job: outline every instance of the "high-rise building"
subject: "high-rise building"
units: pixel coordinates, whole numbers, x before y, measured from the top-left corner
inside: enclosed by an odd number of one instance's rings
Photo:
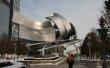
[[[8,35],[9,31],[9,23],[10,15],[10,11],[9,0],[8,1],[6,0],[0,0],[0,38],[4,36],[2,35]]]
[[[10,36],[15,40],[16,38],[16,41],[19,37],[19,23],[18,25],[15,21],[14,23],[11,19],[10,32]],[[20,0],[12,0],[10,5],[12,6],[9,8],[13,8],[11,9],[12,11],[11,10],[12,13],[12,20],[15,13],[16,12],[20,12]]]
[[[20,0],[0,0],[0,38],[4,36],[12,36],[12,34],[13,30],[12,30],[14,27],[14,25],[12,21],[11,22],[11,17],[13,17],[13,11],[15,11],[19,12],[20,10]],[[12,4],[13,4],[13,5],[12,6]],[[17,30],[17,29],[16,28],[16,30]]]
[[[13,10],[14,10],[19,12],[20,10],[20,0],[13,0]]]

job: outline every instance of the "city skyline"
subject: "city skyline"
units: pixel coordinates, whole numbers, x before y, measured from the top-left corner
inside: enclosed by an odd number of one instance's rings
[[[81,39],[85,37],[88,32],[89,32],[91,28],[97,28],[98,26],[97,21],[98,23],[98,17],[100,17],[101,12],[100,12],[103,8],[103,2],[105,1],[101,0],[82,0],[84,1],[78,0],[58,0],[60,1],[54,0],[21,0],[21,13],[22,13],[26,16],[32,19],[33,20],[40,21],[44,21],[45,17],[50,15],[55,12],[60,14],[65,17],[68,21],[72,22],[76,29],[78,36],[78,38],[82,38]]]

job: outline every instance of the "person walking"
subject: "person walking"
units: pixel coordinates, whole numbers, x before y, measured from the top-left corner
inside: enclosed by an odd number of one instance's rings
[[[68,53],[67,60],[67,61],[69,68],[72,68],[74,63],[75,55],[70,53]]]

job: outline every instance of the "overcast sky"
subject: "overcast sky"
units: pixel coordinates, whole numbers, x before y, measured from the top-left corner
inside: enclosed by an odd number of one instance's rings
[[[97,23],[98,17],[100,17],[100,12],[102,9],[104,0],[21,0],[21,13],[23,14],[29,18],[37,21],[41,21],[45,20],[45,17],[50,15],[54,12],[58,13],[60,14],[68,20],[68,21],[72,22],[76,29],[78,37],[79,38],[83,39],[90,30],[92,28],[97,28],[98,24]]]

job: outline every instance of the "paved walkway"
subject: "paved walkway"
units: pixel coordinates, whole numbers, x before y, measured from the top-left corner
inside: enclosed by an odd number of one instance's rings
[[[75,61],[75,64],[74,62],[73,68],[102,68],[102,61],[92,60],[90,61],[84,60],[82,61]],[[31,68],[68,68],[68,64],[65,62],[62,63],[58,65],[39,65],[33,64],[32,63]],[[110,68],[110,61],[107,61],[107,68]]]
[[[68,68],[68,65],[65,61],[64,63],[57,65],[37,65],[33,64],[32,63],[31,68]],[[85,64],[85,63],[74,62],[76,63],[73,65],[73,68],[87,68]]]

